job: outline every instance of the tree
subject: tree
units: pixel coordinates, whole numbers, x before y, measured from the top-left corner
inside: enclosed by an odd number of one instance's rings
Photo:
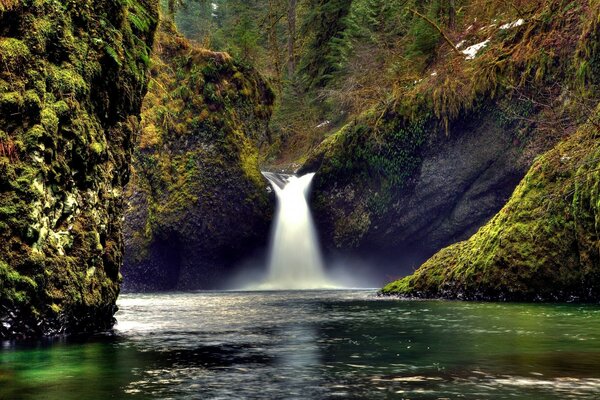
[[[448,27],[453,30],[456,26],[456,5],[455,0],[449,0],[448,21]]]
[[[340,69],[346,54],[349,43],[346,33],[347,22],[346,18],[351,10],[352,0],[309,0],[309,5],[312,11],[307,17],[303,25],[304,34],[310,38],[307,47],[303,53],[301,69],[306,89],[321,88],[325,86]]]
[[[284,15],[279,15],[279,8],[276,0],[269,0],[268,11],[268,15],[266,21],[267,25],[266,29],[268,38],[268,44],[270,52],[270,56],[274,70],[274,79],[278,94],[281,96],[283,91],[282,66],[280,43],[278,32],[278,25],[283,16]]]
[[[290,78],[295,74],[296,65],[295,54],[296,27],[296,14],[297,0],[289,0],[288,11],[288,74]]]

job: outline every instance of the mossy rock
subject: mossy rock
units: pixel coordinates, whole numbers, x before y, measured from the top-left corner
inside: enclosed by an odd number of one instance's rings
[[[238,62],[225,53],[217,53],[201,48],[181,37],[169,21],[163,21],[159,30],[152,70],[153,82],[144,104],[139,148],[134,157],[134,176],[128,189],[129,201],[126,216],[126,248],[123,272],[125,290],[188,289],[214,288],[230,275],[234,265],[257,248],[265,246],[272,210],[272,202],[267,191],[268,184],[261,175],[258,162],[258,143],[266,139],[274,96],[270,88],[257,71]]]
[[[438,297],[475,300],[577,301],[597,301],[600,296],[600,151],[600,110],[591,114],[591,122],[584,125],[574,134],[537,160],[519,185],[506,205],[495,217],[468,240],[443,249],[418,269],[413,275],[389,284],[382,290],[382,294],[418,297]]]
[[[122,211],[122,190],[127,181],[132,148],[132,137],[145,92],[149,53],[158,16],[158,3],[153,0],[115,1],[42,2],[0,1],[0,24],[4,36],[0,40],[0,207],[0,339],[35,337],[54,334],[92,332],[112,327],[120,283],[118,273],[122,259],[111,244],[111,254],[107,254],[107,243],[121,243]],[[110,46],[127,56],[120,66],[106,56],[104,46]],[[144,28],[134,21],[138,17],[149,22]]]
[[[389,98],[356,117],[340,130],[327,138],[309,154],[300,172],[316,172],[312,201],[315,217],[324,246],[330,253],[351,252],[388,264],[389,259],[400,259],[399,275],[408,273],[442,248],[468,238],[500,210],[537,156],[546,152],[582,122],[586,110],[599,96],[598,77],[591,65],[598,57],[599,11],[597,0],[581,6],[572,1],[567,8],[559,0],[552,0],[532,5],[527,23],[509,30],[490,25],[477,29],[467,28],[478,15],[465,8],[465,26],[456,28],[468,44],[486,42],[486,48],[471,59],[465,59],[465,54],[451,51],[444,41],[439,41],[432,67],[414,70],[406,66],[408,77],[398,82]],[[508,3],[498,3],[497,13],[506,19],[515,12]],[[562,128],[565,120],[570,126]]]

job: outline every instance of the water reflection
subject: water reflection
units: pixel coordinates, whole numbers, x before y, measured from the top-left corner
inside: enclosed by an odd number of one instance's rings
[[[479,398],[484,399],[597,399],[600,391],[600,306],[492,304],[420,301],[414,302],[378,299],[373,292],[357,291],[320,292],[258,293],[203,293],[124,296],[120,302],[119,322],[113,335],[18,345],[3,343],[0,353],[0,399],[93,399],[116,398],[164,399],[233,398],[264,399],[389,399]]]

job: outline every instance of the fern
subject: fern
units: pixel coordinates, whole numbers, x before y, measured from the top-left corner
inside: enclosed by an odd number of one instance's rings
[[[108,45],[105,45],[105,50],[106,52],[115,62],[117,64],[120,66],[122,66],[122,65],[119,54],[118,54],[114,48]]]

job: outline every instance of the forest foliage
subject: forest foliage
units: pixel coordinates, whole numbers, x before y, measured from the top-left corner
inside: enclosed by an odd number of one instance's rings
[[[576,90],[582,90],[599,63],[584,55],[598,52],[577,42],[581,37],[568,26],[581,26],[591,10],[598,6],[597,0],[575,1],[541,0],[333,0],[169,0],[179,6],[174,12],[174,18],[180,30],[189,38],[212,50],[229,52],[236,58],[255,67],[269,80],[278,97],[271,125],[273,142],[263,149],[263,164],[286,165],[295,161],[301,164],[309,150],[369,109],[379,109],[382,114],[391,105],[404,107],[400,114],[415,115],[424,102],[446,126],[462,112],[473,107],[484,93],[494,96],[506,88],[521,88],[532,82],[539,84],[556,73],[567,74],[564,60],[570,58],[580,80]],[[561,53],[576,49],[577,61]]]

